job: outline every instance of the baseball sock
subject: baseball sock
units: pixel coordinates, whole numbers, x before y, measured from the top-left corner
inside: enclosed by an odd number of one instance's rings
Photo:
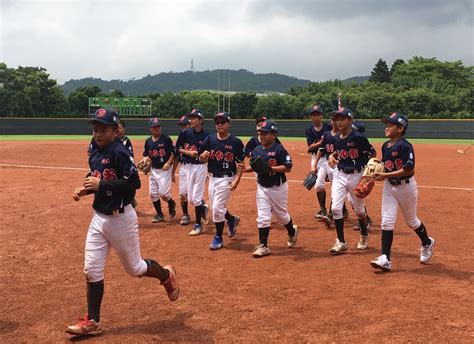
[[[361,235],[366,236],[368,235],[367,223],[368,219],[367,217],[364,219],[358,219],[358,222],[360,227],[360,231]]]
[[[174,212],[176,207],[176,202],[171,198],[167,201],[168,203],[168,208],[170,213]]]
[[[188,215],[188,203],[186,200],[185,202],[181,202],[181,206],[183,214],[184,215]]]
[[[326,199],[326,191],[324,190],[322,191],[318,191],[317,194],[317,198],[321,209],[325,209]]]
[[[343,204],[343,214],[348,212],[345,202]]]
[[[203,205],[198,205],[200,206],[195,206],[196,222],[196,224],[202,225],[201,221],[202,219],[203,209]]]
[[[161,208],[161,202],[162,201],[158,200],[154,202],[153,201],[153,205],[156,211],[157,215],[162,216],[163,216],[163,214]]]
[[[221,221],[223,222],[215,222],[216,232],[216,236],[217,236],[222,238],[224,229],[225,221]]]
[[[264,228],[259,228],[259,238],[260,244],[262,244],[266,247],[268,247],[268,243],[267,245],[269,233],[270,229],[270,227],[262,227]]]
[[[388,260],[390,261],[390,257],[391,249],[393,238],[393,231],[391,230],[382,230],[381,242],[382,244],[382,254],[384,254],[386,255]]]
[[[228,211],[226,211],[225,215],[225,219],[228,221],[232,221],[234,219],[234,215],[233,215]]]
[[[292,220],[290,217],[290,221],[285,225],[286,230],[287,228],[288,235],[289,237],[293,237],[295,234],[295,229],[294,229]]]
[[[165,269],[155,261],[151,259],[145,259],[145,261],[147,265],[147,270],[144,275],[144,276],[157,278],[158,279],[162,282],[164,282],[168,280],[169,276],[169,271]]]
[[[100,322],[100,314],[101,302],[103,297],[104,289],[104,281],[103,280],[96,282],[87,282],[87,295],[88,313],[89,319],[93,319],[97,322]]]
[[[415,231],[416,235],[417,234],[421,241],[423,246],[426,246],[431,244],[431,240],[429,238],[425,227],[423,223],[421,223],[420,227],[418,227]]]
[[[339,241],[345,243],[344,234],[344,219],[342,218],[340,219],[334,220],[337,234]]]

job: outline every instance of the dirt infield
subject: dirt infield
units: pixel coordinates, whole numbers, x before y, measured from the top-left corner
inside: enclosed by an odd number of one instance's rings
[[[142,176],[142,187],[137,194],[142,253],[144,257],[175,265],[182,288],[181,299],[171,304],[157,280],[131,278],[125,274],[113,250],[107,264],[102,317],[106,330],[101,337],[86,339],[92,342],[323,342],[474,342],[472,286],[474,188],[473,167],[473,151],[464,155],[456,154],[456,145],[416,145],[416,178],[420,188],[419,215],[436,241],[433,260],[427,265],[419,265],[419,240],[399,217],[394,238],[391,273],[375,273],[368,262],[379,254],[381,185],[377,185],[368,200],[368,210],[375,224],[370,234],[369,249],[360,253],[355,248],[359,234],[352,230],[354,213],[346,223],[346,237],[350,247],[347,254],[334,257],[328,253],[336,234],[314,219],[316,208],[315,193],[307,191],[300,183],[310,164],[303,142],[288,142],[286,146],[295,161],[293,172],[288,175],[290,213],[300,228],[299,241],[294,249],[286,248],[286,231],[278,225],[271,232],[269,242],[273,255],[255,260],[251,254],[258,241],[256,225],[255,180],[245,178],[232,198],[229,209],[243,219],[233,240],[224,238],[225,248],[215,252],[207,249],[213,234],[212,224],[200,237],[188,237],[189,227],[179,226],[178,219],[159,224],[150,223],[155,211],[148,196],[148,179]],[[0,142],[0,170],[3,176],[0,191],[0,255],[1,259],[0,302],[3,310],[0,322],[0,342],[67,342],[70,337],[64,333],[66,325],[86,312],[84,278],[82,270],[84,242],[92,211],[90,197],[76,203],[71,199],[74,188],[81,185],[87,168],[86,141],[59,142]],[[177,185],[173,185],[173,196],[177,199]],[[72,167],[77,169],[45,168],[40,167]],[[41,166],[29,169],[15,165]],[[143,142],[135,142],[138,152]]]

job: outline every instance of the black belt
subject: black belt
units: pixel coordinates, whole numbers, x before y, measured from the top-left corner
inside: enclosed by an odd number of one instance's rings
[[[105,215],[114,215],[114,212],[117,211],[121,214],[124,213],[124,207],[117,209],[113,211],[98,211],[101,213]]]
[[[344,172],[342,173],[351,174],[358,173],[362,171],[361,167],[360,169],[355,169],[349,168],[347,169],[340,169],[338,170]]]
[[[261,186],[269,188],[276,186],[279,186],[285,183],[286,181],[286,177],[281,177],[276,180],[271,182],[265,183],[261,181],[257,180],[257,181]]]
[[[217,174],[210,173],[211,176],[215,178],[220,178],[231,177],[235,174],[231,173],[227,173]]]
[[[408,184],[410,183],[410,179],[412,176],[409,177],[397,179],[388,179],[388,181],[391,185],[396,186],[403,184]]]

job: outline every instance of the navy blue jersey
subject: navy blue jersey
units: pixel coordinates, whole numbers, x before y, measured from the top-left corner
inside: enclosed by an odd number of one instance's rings
[[[102,149],[99,147],[92,152],[89,158],[90,176],[101,179],[100,183],[99,190],[94,192],[94,197],[93,208],[97,211],[110,216],[114,210],[117,210],[131,203],[135,195],[135,191],[140,188],[140,181],[137,170],[132,157],[131,157],[127,148],[120,142],[116,140]]]
[[[282,145],[275,142],[271,147],[265,149],[262,145],[257,146],[251,153],[252,158],[256,158],[259,156],[271,166],[277,166],[284,165],[289,168],[293,167],[292,166],[292,161],[290,156],[286,150]],[[261,185],[265,187],[269,187],[276,186],[280,185],[286,182],[286,177],[285,173],[273,173],[269,174],[257,174],[257,182]]]
[[[242,141],[238,138],[232,135],[224,140],[220,140],[217,136],[217,134],[210,134],[204,141],[199,151],[199,155],[204,151],[209,151],[210,153],[208,163],[208,172],[212,173],[213,176],[230,176],[236,174],[237,170],[236,162],[243,161],[244,157],[244,147]]]
[[[199,151],[204,141],[209,134],[209,133],[204,130],[197,132],[190,128],[181,132],[178,137],[176,144],[176,151],[179,151],[179,149],[183,149],[193,151]],[[193,158],[187,155],[181,154],[181,162],[185,164],[187,163],[196,164],[202,164],[197,157]]]
[[[340,170],[355,170],[362,169],[367,163],[374,149],[365,136],[353,129],[347,138],[341,139],[340,134],[336,135],[335,149],[338,153],[338,161],[339,159],[338,168]]]
[[[414,169],[415,165],[415,159],[413,146],[406,139],[402,137],[390,147],[388,146],[390,141],[385,142],[382,147],[382,160],[384,163],[385,168],[385,172],[391,172],[402,169],[410,170]]]
[[[154,141],[151,136],[145,141],[144,148],[143,156],[151,158],[152,162],[152,167],[157,169],[161,169],[167,162],[172,154],[174,154],[174,149],[172,140],[166,134],[161,134],[158,140]]]
[[[253,149],[259,145],[261,145],[261,143],[256,135],[249,140],[245,146],[244,150],[245,156],[250,157],[253,150]],[[275,141],[275,142],[279,144],[281,144],[280,140],[277,137]]]
[[[330,131],[332,130],[332,126],[327,123],[323,123],[321,129],[322,130],[317,131],[313,124],[305,130],[305,134],[307,142],[308,147],[309,146],[314,143],[319,141],[325,132]]]
[[[328,131],[323,134],[323,141],[321,146],[319,149],[323,155],[327,158],[328,158],[330,154],[334,153],[335,149],[335,145],[337,133],[333,136],[332,131]]]

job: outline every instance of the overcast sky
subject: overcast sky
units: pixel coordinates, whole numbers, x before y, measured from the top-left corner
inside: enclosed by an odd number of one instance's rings
[[[384,58],[389,65],[397,58],[407,59],[417,55],[451,61],[460,59],[467,65],[473,65],[473,2],[469,0],[280,0],[138,1],[85,1],[26,1],[0,0],[0,59],[10,67],[25,66],[42,66],[59,82],[93,76],[108,80],[135,78],[171,71],[180,72],[189,69],[191,57],[196,70],[219,69],[246,69],[256,73],[274,72],[316,81],[369,74],[378,58]]]

